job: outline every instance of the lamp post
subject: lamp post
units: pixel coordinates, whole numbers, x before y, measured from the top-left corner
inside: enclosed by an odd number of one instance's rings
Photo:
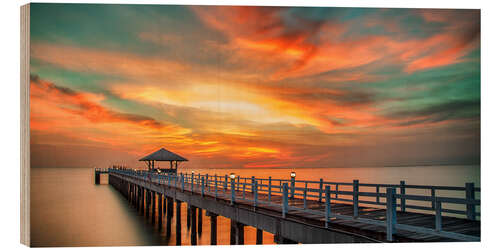
[[[235,199],[235,175],[236,174],[232,173],[229,175],[231,182],[231,205],[234,205]]]
[[[295,184],[295,180],[296,174],[293,170],[290,174],[291,178],[290,197],[292,199],[294,198]]]
[[[153,178],[158,178],[157,179],[160,184],[161,184],[161,178],[160,180],[161,176],[160,177],[161,173],[161,170],[160,169],[156,169],[157,175],[156,177],[154,175]]]

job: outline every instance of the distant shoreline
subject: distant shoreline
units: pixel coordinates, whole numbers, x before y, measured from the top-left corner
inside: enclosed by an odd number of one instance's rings
[[[257,167],[229,168],[221,168],[213,167],[211,168],[187,167],[184,169],[323,169],[354,168],[387,168],[410,167],[434,167],[457,166],[461,166],[480,167],[482,164],[419,164],[417,165],[397,165],[375,166],[363,166],[341,167],[284,167],[262,168]],[[29,167],[32,169],[93,169],[96,167],[47,167]]]

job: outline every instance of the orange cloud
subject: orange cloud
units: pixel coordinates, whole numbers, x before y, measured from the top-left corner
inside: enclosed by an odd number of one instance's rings
[[[378,60],[386,59],[386,63],[405,64],[405,70],[410,73],[419,70],[443,66],[459,62],[461,57],[477,46],[476,37],[479,31],[473,30],[477,27],[469,23],[459,22],[444,33],[421,39],[411,39],[403,40],[397,37],[368,35],[351,38],[340,38],[342,34],[348,30],[350,23],[321,22],[309,20],[302,18],[296,18],[295,26],[291,27],[287,26],[280,15],[281,8],[231,7],[193,7],[194,12],[207,24],[213,28],[225,34],[229,39],[229,47],[233,53],[234,61],[242,60],[258,67],[265,65],[267,70],[272,69],[270,80],[279,80],[287,78],[313,75],[328,71],[354,68],[372,63]],[[381,25],[395,32],[401,29],[392,21],[376,19],[377,23],[369,23],[365,26]],[[443,21],[432,11],[422,11],[422,16],[429,21]],[[451,15],[457,14],[452,11],[445,13]],[[470,16],[478,13],[465,12]],[[219,49],[228,49],[223,46]]]
[[[182,45],[181,40],[182,42],[182,38],[180,36],[169,34],[158,34],[150,32],[142,32],[138,34],[138,36],[141,40],[150,42],[166,46],[180,46]]]
[[[152,56],[148,57],[122,52],[115,52],[107,50],[91,49],[41,43],[33,43],[31,46],[31,58],[38,59],[65,69],[82,72],[96,72],[110,75],[125,76],[135,78],[147,79],[170,78],[172,74],[176,74],[181,71],[186,70],[188,66],[157,56]]]
[[[214,7],[207,8],[198,6],[192,8],[203,21],[214,28],[227,34],[231,40],[230,46],[238,53],[240,58],[255,58],[253,51],[264,53],[270,55],[277,65],[284,65],[281,70],[292,72],[300,69],[306,65],[309,61],[317,55],[317,45],[308,39],[321,33],[321,29],[324,23],[319,21],[301,20],[302,29],[287,29],[279,14],[280,8],[246,7],[226,7],[222,8]],[[282,77],[277,75],[275,77]]]
[[[404,30],[405,23],[387,19],[376,10],[373,23],[365,16],[349,21],[332,17],[327,21],[313,20],[282,8],[197,6],[192,8],[204,25],[199,26],[198,20],[190,23],[184,34],[172,29],[156,29],[158,33],[131,29],[134,44],[139,41],[158,53],[147,55],[133,52],[134,47],[127,51],[116,51],[38,42],[32,43],[31,54],[42,76],[46,69],[56,68],[83,74],[112,75],[113,82],[99,82],[106,91],[106,95],[75,91],[38,78],[31,79],[31,128],[35,135],[33,144],[67,145],[72,143],[91,147],[119,149],[138,156],[165,147],[190,158],[189,164],[207,167],[283,167],[341,162],[343,158],[355,159],[360,150],[368,146],[379,149],[386,139],[398,143],[416,139],[415,133],[428,129],[444,128],[454,123],[443,119],[445,111],[437,115],[431,112],[411,113],[401,115],[387,114],[383,108],[392,107],[392,89],[386,89],[387,84],[368,84],[391,77],[404,77],[417,71],[440,67],[464,61],[464,56],[479,45],[478,31],[455,15],[423,11],[421,22],[434,23],[424,28],[444,27],[438,32],[424,31],[421,36],[415,36]],[[125,103],[142,105],[134,108],[147,110],[147,114],[133,113],[106,104],[108,95],[113,95]],[[207,26],[215,36],[206,37]],[[383,32],[372,32],[380,27],[387,29]],[[346,157],[343,152],[350,152],[352,156]],[[446,18],[453,18],[454,22],[447,22]]]
[[[173,124],[168,124],[147,116],[118,112],[104,106],[99,103],[104,97],[89,93],[77,92],[71,89],[58,86],[50,82],[32,76],[30,88],[30,130],[51,134],[55,136],[59,135],[86,141],[91,145],[110,146],[120,147],[131,152],[138,152],[142,150],[130,144],[130,140],[134,140],[136,144],[143,145],[150,143],[155,143],[163,138],[166,133],[171,141],[180,140],[181,136],[191,131]]]
[[[473,36],[466,39],[448,34],[444,35],[437,35],[431,38],[426,44],[432,44],[425,49],[430,50],[434,50],[428,55],[415,59],[409,63],[406,69],[409,72],[449,65],[463,61],[462,57],[466,55],[466,53],[477,47],[479,41],[478,38],[479,33],[470,35]]]
[[[76,92],[68,88],[60,87],[52,83],[40,79],[36,77],[32,77],[31,84],[32,97],[37,98],[37,97],[44,98],[44,95],[51,95],[51,98],[56,98],[62,104],[59,108],[71,113],[84,117],[92,122],[124,122],[136,124],[147,127],[159,129],[165,125],[163,125],[155,119],[140,115],[131,114],[116,112],[104,107],[96,102],[101,98],[92,94]]]

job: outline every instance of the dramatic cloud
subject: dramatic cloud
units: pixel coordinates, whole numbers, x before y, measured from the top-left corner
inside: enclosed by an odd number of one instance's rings
[[[283,167],[448,164],[479,163],[480,128],[480,10],[316,8],[204,6],[168,6],[159,11],[153,6],[128,5],[114,11],[96,5],[87,7],[94,15],[74,15],[82,5],[58,5],[54,10],[42,4],[32,4],[31,85],[31,121],[33,164],[38,166],[63,165],[65,157],[77,159],[71,166],[90,166],[102,161],[104,165],[119,162],[137,166],[137,157],[164,146],[189,158],[189,165],[195,167],[243,167],[250,168]],[[79,156],[88,153],[92,159]]]
[[[93,73],[101,73],[131,77],[136,78],[143,78],[150,79],[167,76],[185,68],[187,66],[174,62],[170,62],[164,58],[146,57],[133,54],[122,53],[85,48],[73,47],[40,43],[34,43],[31,47],[31,57],[68,70]]]
[[[123,113],[113,111],[97,103],[96,100],[98,97],[87,94],[76,92],[68,88],[60,87],[50,82],[44,81],[37,76],[31,75],[31,98],[36,101],[39,98],[57,99],[63,104],[59,108],[71,113],[82,116],[88,119],[89,121],[98,123],[101,122],[125,122],[148,127],[161,129],[164,125],[152,118],[140,115]]]
[[[286,8],[262,7],[207,7],[203,6],[192,8],[206,24],[226,35],[229,40],[228,47],[237,49],[233,60],[256,61],[267,61],[261,55],[266,55],[273,63],[274,71],[272,75],[273,79],[278,79],[311,75],[334,70],[353,68],[369,64],[383,59],[406,65],[406,71],[410,72],[457,63],[465,54],[478,46],[479,23],[479,13],[475,11],[466,12],[465,16],[460,11],[458,15],[464,18],[469,18],[470,22],[456,21],[464,25],[451,24],[443,29],[441,34],[432,34],[424,38],[420,37],[388,36],[384,34],[368,34],[364,36],[348,36],[352,32],[360,32],[352,29],[370,28],[379,24],[386,28],[395,26],[393,22],[370,15],[367,19],[364,27],[353,26],[353,21],[341,21],[337,18],[327,19],[310,19]],[[431,10],[419,12],[426,20],[435,12]],[[456,16],[453,20],[460,19]],[[406,30],[400,30],[402,34]]]
[[[473,119],[479,119],[480,103],[478,100],[457,100],[433,105],[416,110],[405,110],[394,112],[389,116],[400,118],[412,118],[412,120],[404,122],[399,124],[401,126],[406,126],[414,124],[425,123],[431,123],[445,121],[450,120]]]

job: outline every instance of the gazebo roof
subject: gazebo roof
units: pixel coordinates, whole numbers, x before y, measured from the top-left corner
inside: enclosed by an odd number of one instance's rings
[[[142,158],[138,160],[141,161],[188,161],[187,159],[181,156],[167,150],[163,148],[161,148],[161,149]]]

